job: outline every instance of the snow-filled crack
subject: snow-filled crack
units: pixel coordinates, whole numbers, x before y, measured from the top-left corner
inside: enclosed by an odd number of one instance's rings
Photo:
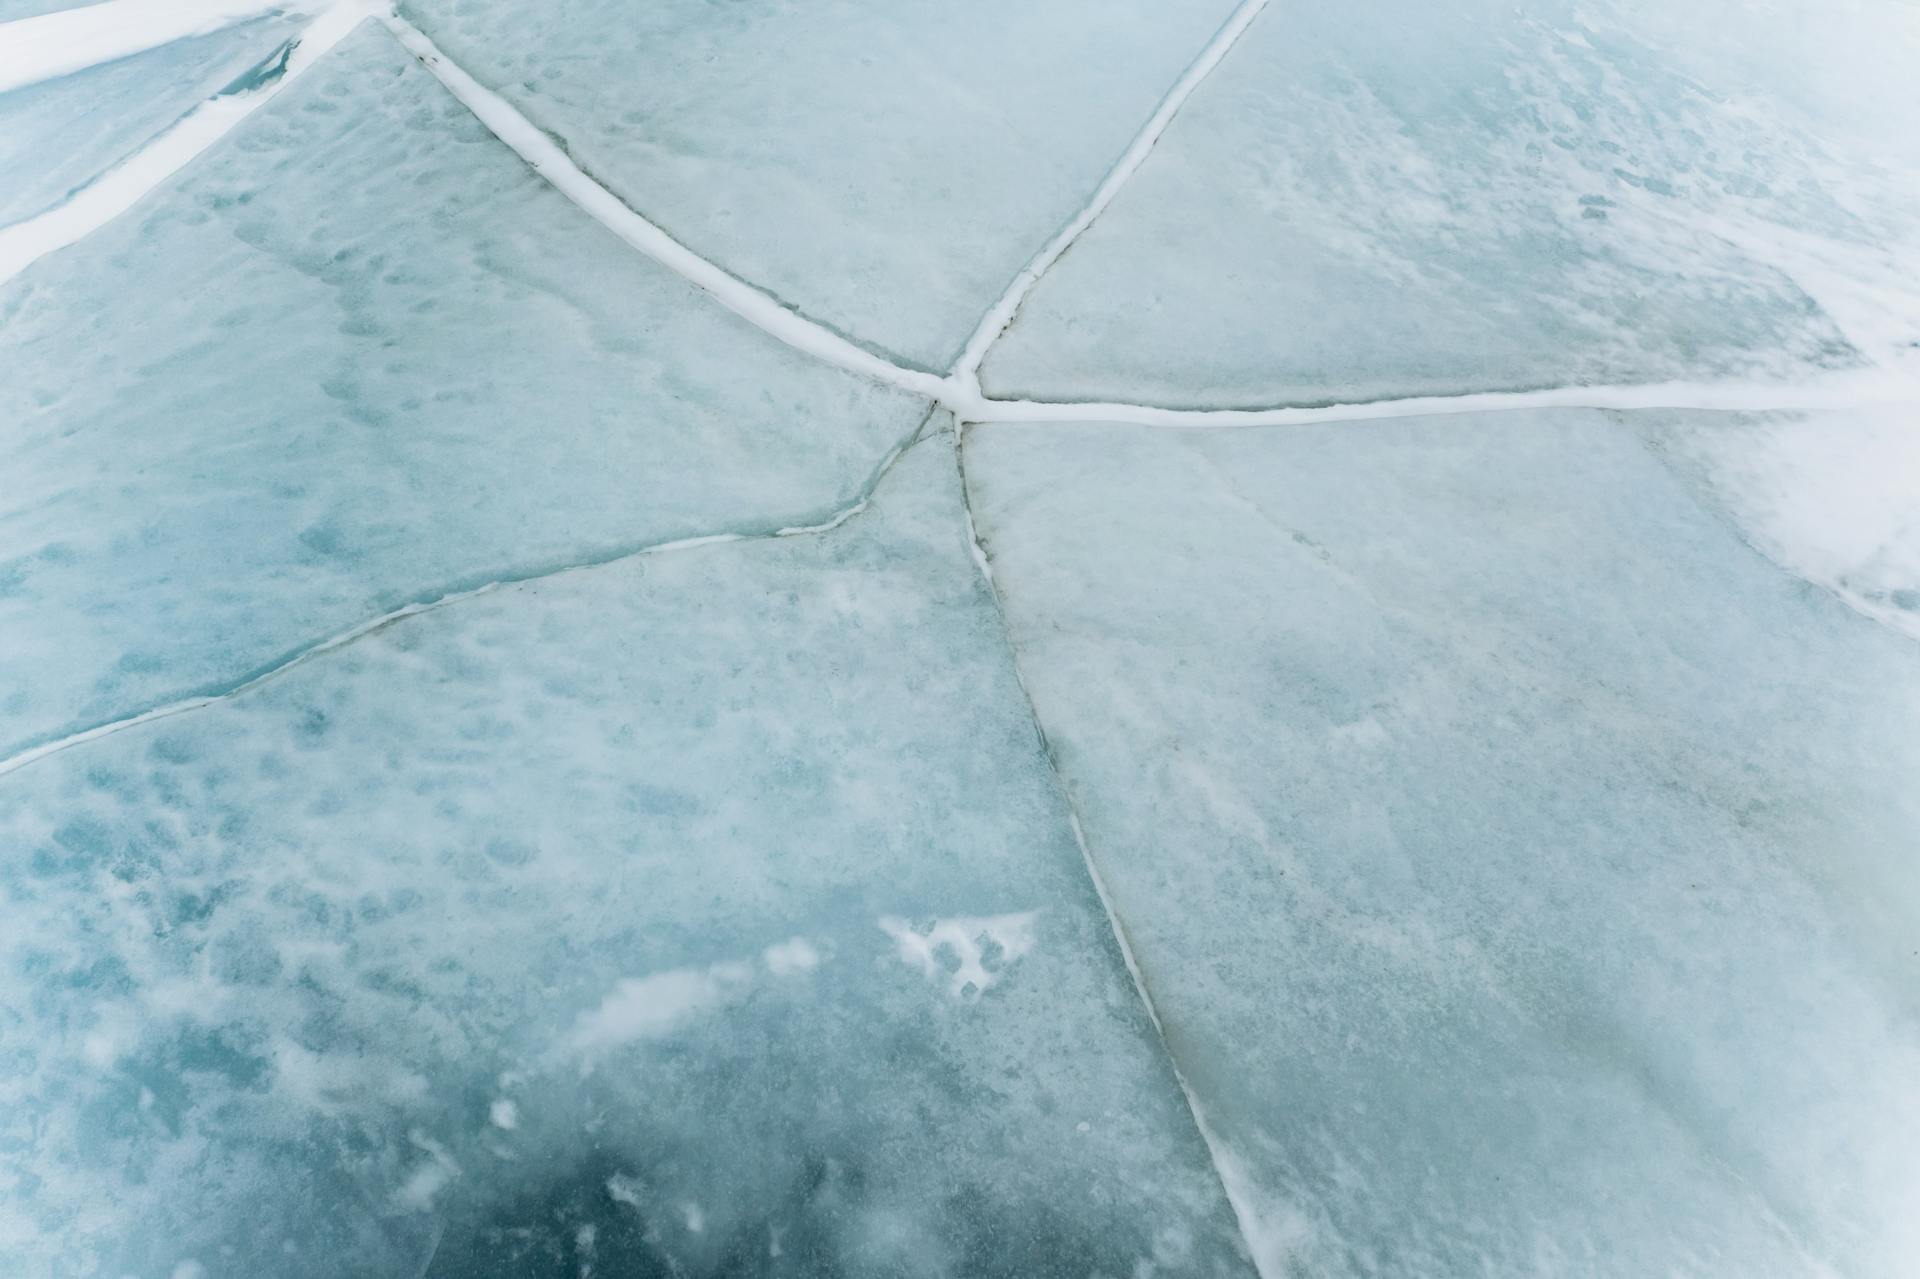
[[[801,315],[787,304],[692,251],[581,169],[553,137],[532,122],[509,102],[445,56],[428,36],[400,15],[386,10],[380,16],[395,36],[496,137],[579,208],[631,246],[707,292],[713,299],[780,341],[848,371],[936,400],[944,398],[948,381],[938,375],[902,366]]]
[[[263,670],[256,671],[221,688],[158,705],[29,746],[0,761],[0,777],[65,750],[153,722],[229,700],[276,679],[317,658],[339,650],[400,621],[509,588],[604,567],[632,559],[717,544],[756,541],[824,533],[836,529],[867,509],[876,489],[901,456],[921,439],[939,409],[930,406],[912,430],[881,459],[858,489],[853,500],[814,523],[754,526],[664,541],[615,548],[593,558],[501,577],[474,587],[423,596],[297,650]]]
[[[1138,169],[1185,102],[1218,65],[1267,4],[1269,0],[1244,0],[1178,79],[1079,212],[1023,268],[981,320],[966,345],[952,375],[962,390],[979,396],[979,370],[988,349],[1013,321],[1024,299],[1039,280],[1104,211]]]
[[[288,10],[283,0],[128,0],[108,0],[0,23],[0,93],[148,51],[173,41],[208,34],[254,18]]]

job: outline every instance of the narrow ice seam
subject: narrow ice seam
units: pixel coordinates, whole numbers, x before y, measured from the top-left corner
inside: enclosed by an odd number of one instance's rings
[[[877,488],[901,456],[921,440],[938,409],[936,405],[918,419],[912,431],[875,466],[850,502],[816,523],[718,532],[619,549],[605,556],[492,580],[479,586],[416,599],[300,649],[226,687],[169,702],[30,746],[0,761],[1,777],[65,750],[150,723],[229,700],[273,680],[314,659],[342,649],[397,622],[499,591],[609,566],[637,558],[721,544],[813,535],[837,529],[867,509]]]
[[[1012,322],[1026,296],[1048,270],[1112,203],[1123,186],[1129,181],[1190,96],[1213,71],[1265,7],[1269,0],[1244,0],[1170,89],[1082,208],[1017,274],[1007,289],[982,318],[967,343],[952,375],[963,392],[980,396],[979,370],[988,350]]]
[[[1125,925],[1085,835],[1074,799],[1021,668],[1001,592],[978,534],[964,456],[965,424],[955,423],[953,445],[967,539],[999,621],[1010,664],[1050,774],[1058,790],[1087,875],[1104,912],[1120,956],[1203,1143],[1250,1260],[1264,1279],[1282,1279],[1278,1274],[1267,1274],[1253,1241],[1258,1230],[1258,1214],[1247,1198],[1233,1153],[1213,1129],[1169,1039],[1144,972],[1133,949]]]
[[[704,290],[716,301],[774,338],[837,367],[938,401],[944,397],[948,380],[938,375],[904,367],[800,314],[797,310],[691,250],[581,169],[558,142],[502,97],[445,56],[431,38],[396,13],[385,11],[379,16],[402,45],[496,137],[579,208],[632,247]]]

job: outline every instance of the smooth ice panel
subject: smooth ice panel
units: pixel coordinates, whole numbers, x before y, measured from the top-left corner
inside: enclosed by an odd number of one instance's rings
[[[1178,1062],[1247,1185],[1254,1237],[1275,1273],[1342,1276],[1907,1275],[1920,1248],[1920,1030],[1920,872],[1913,857],[1920,803],[1920,650],[1758,557],[1686,491],[1627,427],[1596,413],[1515,413],[1186,434],[1115,425],[970,427],[966,455],[975,518],[1010,619],[1017,659]]]
[[[47,756],[0,785],[5,1061],[0,1091],[0,1250],[33,1273],[246,1276],[426,1275],[426,1279],[600,1275],[1250,1275],[1217,1179],[1088,879],[984,587],[969,559],[950,435],[909,449],[867,511],[832,533],[669,551],[508,588],[407,619],[223,703]]]
[[[1230,0],[1118,0],[1093,9],[1065,0],[837,0],[833,3],[576,0],[558,8],[508,0],[409,0],[401,6],[454,59],[563,141],[582,167],[690,247],[857,341],[927,369],[944,370],[1015,274],[1074,215],[1232,7]]]
[[[298,29],[293,22],[275,19],[245,23],[204,36],[176,41],[145,53],[0,94],[0,227],[23,220],[53,207],[140,148],[207,98],[249,83],[272,69],[259,65]]]
[[[1716,508],[1723,511],[1750,543],[1793,573],[1830,590],[1866,614],[1920,640],[1920,435],[1912,409],[1895,407],[1814,413],[1733,414],[1677,411],[1636,413],[1625,419]]]
[[[1359,5],[1273,4],[1192,97],[1117,200],[1038,285],[983,371],[991,395],[1212,407],[1335,402],[1598,383],[1790,377],[1912,351],[1920,333],[1920,293],[1909,284],[1920,206],[1920,153],[1907,122],[1920,113],[1920,12],[1879,4],[1643,5],[1630,0],[1520,7],[1491,0],[1373,0]],[[1835,91],[1851,68],[1852,96]]]
[[[882,457],[917,425],[926,404],[822,365],[762,335],[594,224],[497,142],[380,28],[366,27],[131,214],[16,279],[0,296],[0,548],[0,748],[9,751],[243,681],[329,638],[411,603],[660,541],[812,523],[853,501]]]

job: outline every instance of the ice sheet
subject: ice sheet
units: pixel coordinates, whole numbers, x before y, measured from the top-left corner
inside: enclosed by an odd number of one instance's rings
[[[409,0],[400,7],[453,58],[563,140],[576,162],[688,245],[831,327],[920,367],[943,372],[1014,274],[1080,207],[1176,78],[1233,8],[1226,0],[1108,3],[1094,13],[1064,0],[994,0],[959,5],[933,0],[845,0],[824,6],[791,0],[745,6],[678,0],[635,7],[620,0],[576,0],[561,14],[509,0]]]
[[[1920,1191],[1920,1025],[1912,925],[1920,910],[1913,832],[1920,829],[1920,650],[1769,564],[1691,497],[1625,424],[1578,411],[1470,415],[1281,429],[1179,432],[1113,425],[971,427],[966,452],[974,515],[1006,604],[1018,661],[1178,1060],[1247,1183],[1270,1273],[1342,1276],[1903,1275],[1920,1251],[1912,1205]]]
[[[1811,370],[1912,353],[1920,336],[1920,291],[1912,286],[1920,149],[1908,122],[1920,115],[1920,9],[1877,4],[1653,5],[1624,0],[1517,7],[1488,0],[1272,5],[1196,93],[1120,197],[1039,285],[983,368],[989,394],[1209,407],[1331,402],[1594,383],[1797,377]]]
[[[497,143],[377,26],[366,26],[147,202],[79,245],[44,260],[0,292],[0,475],[0,754],[242,681],[342,632],[413,602],[665,540],[814,523],[855,500],[876,464],[924,415],[927,404],[816,363],[754,330],[595,225]]]
[[[217,706],[77,747],[9,775],[0,790],[5,1058],[0,1087],[0,1250],[36,1275],[200,1273],[225,1276],[427,1275],[429,1279],[601,1275],[1248,1275],[1230,1212],[1083,866],[986,592],[969,559],[950,440],[939,435],[906,453],[868,511],[828,534],[672,551],[523,585],[412,618]]]
[[[0,227],[25,219],[52,207],[139,148],[205,99],[244,80],[297,31],[289,20],[263,19],[165,45],[149,52],[0,94]]]

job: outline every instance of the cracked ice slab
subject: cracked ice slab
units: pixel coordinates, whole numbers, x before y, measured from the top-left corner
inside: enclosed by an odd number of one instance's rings
[[[264,19],[231,27],[95,67],[0,94],[0,226],[10,225],[52,208],[175,123],[198,103],[240,82],[299,28],[287,19]]]
[[[1118,199],[1036,287],[981,371],[986,393],[1003,398],[1136,401],[1184,408],[1306,404],[1596,383],[1785,378],[1913,351],[1920,334],[1920,294],[1907,281],[1920,227],[1920,153],[1907,123],[1919,113],[1920,12],[1875,4],[1664,5],[1625,0],[1518,7],[1486,0],[1437,5],[1374,0],[1360,6],[1272,5],[1192,97]]]
[[[415,601],[686,537],[816,523],[856,499],[879,459],[912,431],[926,403],[819,364],[767,337],[614,238],[516,160],[379,28],[368,24],[131,213],[75,246],[41,261],[0,291],[0,417],[11,427],[0,447],[0,633],[0,749],[9,753],[176,700],[232,687],[315,643]]]
[[[472,1279],[566,1273],[716,1275],[1248,1275],[1231,1214],[1086,872],[966,539],[950,435],[910,448],[865,513],[829,534],[682,550],[507,589],[404,621],[229,701],[56,755],[0,781],[1,1016],[0,1251],[32,1272],[316,1276],[356,1273]]]
[[[1033,254],[1075,215],[1160,100],[1233,9],[1227,0],[1108,3],[1094,13],[1060,0],[995,0],[957,5],[936,0],[857,0],[826,6],[789,0],[744,6],[677,0],[635,7],[620,0],[580,0],[556,14],[512,0],[407,0],[401,7],[448,55],[564,143],[581,167],[694,250],[836,330],[922,369],[944,370],[961,351],[973,327]]]
[[[1920,1184],[1914,832],[1920,828],[1920,650],[1759,557],[1645,448],[1632,427],[1598,412],[1558,410],[1202,433],[1119,426],[977,425],[966,433],[973,515],[1005,603],[1019,665],[1177,1059],[1243,1187],[1267,1273],[1344,1276],[1903,1275],[1920,1245],[1911,1206]]]

